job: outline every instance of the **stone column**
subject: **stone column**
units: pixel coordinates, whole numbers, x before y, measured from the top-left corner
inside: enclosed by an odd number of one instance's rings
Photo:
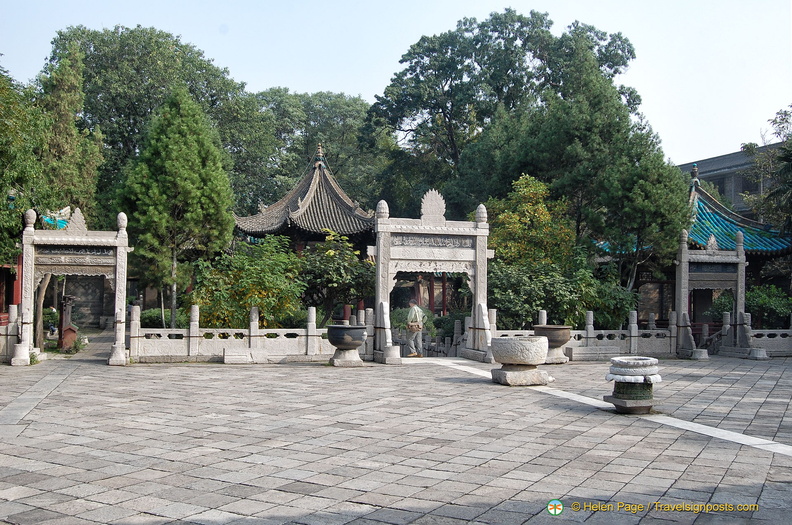
[[[669,314],[669,355],[672,356],[676,355],[678,350],[678,334],[677,319],[677,315],[675,311],[671,311]]]
[[[747,267],[744,248],[744,239],[742,231],[736,231],[735,239],[738,262],[737,268],[738,270],[735,299],[736,312],[745,312],[745,298],[746,284],[745,280],[746,276],[746,265]]]
[[[386,201],[382,200],[377,203],[375,218],[376,250],[376,292],[375,301],[377,325],[375,329],[375,350],[381,352],[389,351],[392,344],[392,338],[390,334],[390,323],[389,298],[391,282],[389,284],[390,270],[390,257],[391,239],[389,209]],[[386,319],[387,318],[387,329],[385,329]]]
[[[193,356],[198,355],[200,342],[200,326],[199,322],[200,316],[200,310],[198,305],[192,305],[190,309],[188,337],[188,356]]]
[[[131,312],[129,329],[130,335],[130,340],[129,344],[130,352],[130,359],[134,362],[138,360],[140,356],[140,319],[141,311],[139,305],[134,305]]]
[[[680,319],[684,315],[689,315],[688,305],[689,287],[689,254],[687,245],[688,237],[688,232],[683,230],[680,237],[677,259],[675,262],[677,264],[675,289],[676,311]]]
[[[35,254],[33,239],[35,231],[34,227],[36,212],[31,209],[25,212],[25,220],[26,226],[23,232],[22,245],[22,289],[19,336],[20,342],[14,345],[14,352],[11,362],[12,366],[24,366],[30,364],[30,352],[33,342],[32,329],[34,306],[35,266],[34,262]]]
[[[365,355],[364,360],[369,361],[373,361],[374,357],[374,340],[375,328],[374,330],[375,321],[374,310],[368,307],[365,311],[365,319],[366,331],[368,335],[365,345]]]
[[[316,307],[309,307],[308,310],[306,328],[306,356],[315,355],[320,353],[321,338],[318,332],[316,322]]]
[[[657,329],[656,322],[656,314],[652,313],[649,314],[648,325],[648,329],[651,330],[655,330]]]
[[[722,341],[721,345],[729,347],[734,346],[733,336],[731,328],[731,312],[723,312],[722,317],[721,342]]]
[[[537,324],[540,325],[546,325],[547,323],[547,311],[545,310],[540,310],[538,313],[538,320]]]
[[[586,311],[585,316],[585,333],[584,337],[585,339],[584,347],[594,347],[596,342],[596,335],[594,327],[594,315],[593,311]]]
[[[638,346],[639,338],[638,334],[637,313],[636,311],[630,311],[629,314],[628,337],[629,337],[629,354],[633,354],[633,355],[638,353]]]
[[[126,228],[128,220],[126,215],[122,212],[117,215],[118,230],[116,237],[115,300],[115,338],[108,364],[118,366],[127,364],[125,344],[126,296],[127,272],[128,236]]]
[[[252,307],[250,312],[249,321],[249,333],[248,337],[249,341],[249,348],[251,351],[258,350],[260,346],[259,327],[259,307]]]

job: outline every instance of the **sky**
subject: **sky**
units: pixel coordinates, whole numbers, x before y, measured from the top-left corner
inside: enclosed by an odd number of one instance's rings
[[[0,0],[0,64],[14,79],[27,83],[41,71],[57,31],[80,24],[93,29],[112,28],[117,25],[153,27],[180,36],[182,42],[193,44],[218,66],[228,69],[231,77],[246,84],[249,92],[284,86],[294,93],[334,92],[360,96],[371,103],[384,91],[394,74],[403,69],[398,60],[422,36],[451,31],[462,18],[484,19],[509,7],[527,16],[531,10],[548,13],[557,35],[576,20],[610,33],[620,32],[633,43],[637,56],[626,73],[617,78],[618,83],[634,87],[644,100],[640,109],[659,138],[666,157],[678,165],[738,151],[743,142],[775,142],[769,120],[792,104],[792,0],[537,0],[327,0],[172,0],[121,2],[102,0]]]

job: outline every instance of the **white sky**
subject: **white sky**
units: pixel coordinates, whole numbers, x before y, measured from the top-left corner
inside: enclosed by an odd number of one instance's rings
[[[232,77],[254,92],[278,86],[297,92],[333,91],[356,95],[373,102],[400,68],[399,59],[419,37],[451,30],[462,17],[488,18],[489,13],[510,7],[527,16],[532,9],[548,13],[558,34],[575,19],[611,33],[620,31],[635,45],[637,58],[619,82],[636,88],[643,99],[641,110],[661,140],[667,158],[681,164],[737,151],[744,142],[762,142],[761,133],[769,131],[768,119],[792,104],[792,0],[491,0],[257,0],[138,0],[120,3],[110,0],[0,0],[0,64],[16,79],[24,82],[34,78],[43,66],[57,31],[76,24],[95,29],[141,25],[167,31],[202,50],[216,65],[228,68]]]

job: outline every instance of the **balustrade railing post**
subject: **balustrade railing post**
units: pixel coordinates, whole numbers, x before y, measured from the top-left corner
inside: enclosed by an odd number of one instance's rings
[[[200,328],[199,324],[200,312],[198,305],[192,305],[190,311],[188,334],[188,356],[193,356],[198,355],[200,342]]]

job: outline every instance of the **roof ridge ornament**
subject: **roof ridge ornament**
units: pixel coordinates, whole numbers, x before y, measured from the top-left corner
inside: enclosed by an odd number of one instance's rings
[[[709,238],[706,246],[706,250],[709,252],[717,251],[719,250],[719,246],[714,234],[711,234]]]

